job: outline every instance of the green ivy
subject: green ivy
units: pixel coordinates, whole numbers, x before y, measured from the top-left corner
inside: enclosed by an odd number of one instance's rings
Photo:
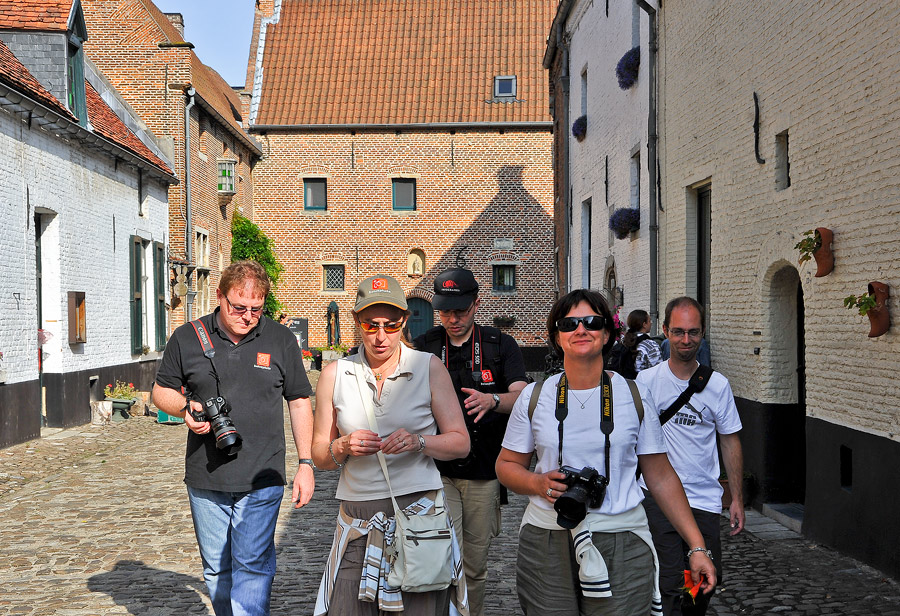
[[[231,256],[232,262],[246,259],[258,261],[265,269],[271,282],[272,291],[267,296],[264,307],[264,314],[275,320],[283,310],[283,304],[275,298],[274,293],[284,268],[277,260],[273,249],[272,242],[255,223],[235,212],[233,217],[232,228],[232,243]]]

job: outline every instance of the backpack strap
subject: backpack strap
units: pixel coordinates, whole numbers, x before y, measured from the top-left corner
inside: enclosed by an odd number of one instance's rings
[[[534,413],[537,405],[540,392],[544,383],[544,379],[540,379],[535,382],[535,386],[532,393],[529,401],[528,412],[529,421],[531,422]]]
[[[690,379],[688,386],[668,408],[659,415],[660,425],[663,425],[677,413],[688,401],[693,394],[702,392],[714,372],[711,367],[700,364]]]
[[[637,387],[635,381],[631,379],[625,379],[630,389],[639,420],[639,423],[642,423],[644,415],[644,409],[641,397]]]

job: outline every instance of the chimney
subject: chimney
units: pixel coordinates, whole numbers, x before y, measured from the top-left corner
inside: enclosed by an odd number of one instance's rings
[[[182,13],[165,13],[165,15],[173,26],[174,26],[184,40],[184,21]]]

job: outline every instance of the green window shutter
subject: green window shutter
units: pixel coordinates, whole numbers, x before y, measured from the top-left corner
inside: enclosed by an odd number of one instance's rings
[[[165,248],[163,244],[159,242],[154,242],[154,274],[155,296],[156,350],[161,350],[165,347],[167,330],[165,297],[166,271]]]
[[[143,264],[142,259],[142,241],[140,237],[132,235],[130,239],[130,272],[131,336],[131,352],[135,355],[141,355],[143,343],[142,310],[142,296],[141,289]]]

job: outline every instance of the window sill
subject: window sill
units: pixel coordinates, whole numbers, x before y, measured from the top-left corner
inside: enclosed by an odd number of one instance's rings
[[[418,214],[418,210],[393,210],[392,208],[391,213],[392,216],[403,217],[413,216]]]

